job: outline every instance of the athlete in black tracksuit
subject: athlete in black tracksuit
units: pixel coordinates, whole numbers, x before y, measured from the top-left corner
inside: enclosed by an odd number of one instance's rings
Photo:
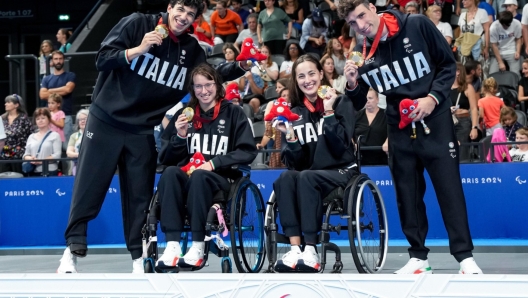
[[[87,223],[98,215],[117,166],[119,170],[125,241],[133,259],[138,259],[142,256],[141,229],[146,219],[145,211],[153,192],[156,162],[156,152],[152,128],[160,123],[165,112],[177,103],[188,93],[186,89],[193,66],[206,61],[206,55],[195,38],[190,35],[192,26],[186,31],[177,36],[170,36],[160,41],[159,45],[153,44],[147,52],[133,59],[129,59],[131,51],[140,47],[149,42],[148,35],[152,36],[154,28],[160,23],[174,25],[175,18],[184,19],[176,14],[186,14],[190,8],[197,8],[195,17],[202,13],[203,3],[199,0],[171,0],[168,12],[157,15],[147,15],[136,13],[122,19],[110,32],[103,42],[96,58],[96,67],[100,71],[95,88],[90,109],[90,115],[83,138],[73,193],[68,225],[65,234],[68,248],[74,256],[85,256],[87,251]],[[242,76],[245,72],[237,63],[229,63],[221,66],[216,70],[228,81]],[[58,272],[69,272],[77,270],[71,266],[62,271],[63,257]]]
[[[356,162],[352,140],[354,132],[355,118],[352,100],[347,95],[339,95],[333,105],[333,111],[323,111],[322,98],[317,98],[310,108],[316,107],[312,113],[304,103],[304,95],[295,82],[292,86],[300,91],[294,91],[290,86],[291,111],[301,116],[300,120],[291,123],[294,133],[288,141],[282,133],[282,147],[281,160],[288,168],[274,183],[274,190],[279,213],[280,222],[286,237],[299,237],[304,234],[305,243],[314,247],[317,242],[317,234],[321,230],[323,211],[322,206],[324,197],[339,186],[344,188],[353,175],[357,173]],[[275,267],[277,271],[290,270],[286,267],[295,268],[295,262],[289,262],[284,256],[282,260],[278,260]],[[308,55],[303,55],[294,63],[293,68],[302,63],[316,63],[318,69],[322,70],[320,64]],[[319,264],[311,264],[312,269],[318,269]],[[324,77],[320,84],[329,85]],[[295,78],[296,70],[292,70],[292,78]]]
[[[357,98],[365,96],[370,86],[376,91],[387,96],[387,107],[386,112],[388,121],[389,163],[396,190],[399,214],[403,232],[410,244],[409,253],[412,258],[426,260],[429,250],[425,245],[428,225],[424,200],[425,188],[424,167],[428,172],[434,187],[448,234],[451,254],[460,262],[472,256],[473,245],[469,229],[465,199],[461,183],[459,167],[459,147],[454,132],[453,123],[451,119],[449,93],[451,84],[455,78],[456,64],[448,44],[442,41],[442,35],[428,19],[422,15],[405,15],[391,10],[383,13],[391,31],[386,40],[381,40],[372,58],[358,69],[358,86],[351,93]],[[411,124],[403,129],[397,128],[400,120],[399,102],[405,98],[416,99],[429,97],[436,102],[436,106],[424,120],[430,131],[429,135],[425,134],[424,128],[420,122],[416,122],[417,139],[411,139]],[[362,45],[358,45],[355,50],[362,51]],[[370,53],[370,44],[366,49],[366,53]]]
[[[202,127],[198,129],[191,123],[187,131],[187,138],[181,138],[175,128],[175,123],[183,109],[178,111],[171,120],[162,136],[162,148],[160,154],[160,160],[165,165],[171,165],[165,169],[158,184],[158,194],[161,204],[161,229],[165,233],[167,241],[180,241],[184,225],[185,214],[189,214],[193,241],[204,241],[207,214],[213,203],[213,198],[218,191],[229,191],[230,185],[227,179],[240,177],[240,172],[231,169],[231,165],[248,165],[256,158],[257,150],[252,131],[251,124],[245,115],[243,109],[224,99],[220,103],[220,110],[218,116],[210,122],[204,122]],[[211,162],[214,167],[214,171],[196,170],[189,176],[180,169],[186,165],[195,152],[201,152],[207,162]],[[213,119],[213,109],[203,114],[205,119]],[[185,204],[187,204],[187,212],[185,212]]]

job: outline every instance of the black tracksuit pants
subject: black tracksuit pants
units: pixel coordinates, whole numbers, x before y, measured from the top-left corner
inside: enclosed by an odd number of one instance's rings
[[[473,246],[468,223],[466,204],[461,182],[459,166],[459,147],[455,135],[451,114],[447,111],[432,118],[426,118],[425,122],[431,131],[429,135],[425,134],[421,123],[417,121],[416,126],[417,139],[411,139],[411,124],[401,130],[395,125],[389,125],[389,164],[395,185],[399,214],[403,232],[411,246],[408,251],[411,257],[426,260],[429,250],[425,245],[428,228],[428,223],[424,198],[426,187],[424,175],[424,168],[426,169],[431,179],[435,191],[449,239],[450,252],[459,262],[472,255]]]
[[[160,222],[162,231],[165,233],[167,241],[180,241],[182,232],[184,228],[185,215],[188,214],[190,218],[190,223],[193,241],[204,241],[205,235],[205,228],[208,213],[213,204],[213,200],[218,191],[229,191],[230,185],[227,179],[213,172],[202,170],[195,170],[189,178],[179,167],[171,166],[166,168],[158,183],[158,197],[160,201],[161,213]]]
[[[146,211],[153,194],[156,163],[156,154],[155,143],[153,135],[132,134],[110,125],[90,114],[83,136],[74,185],[68,225],[65,234],[67,245],[74,244],[86,245],[87,223],[98,215],[117,167],[119,168],[119,175],[125,242],[134,260],[142,256],[142,239],[141,230],[146,220]]]
[[[294,171],[290,170],[283,172],[280,176],[274,183],[274,191],[278,207],[280,223],[286,236],[291,237],[304,235],[305,243],[317,243],[317,234],[322,229],[323,209],[323,199],[331,192],[338,187],[345,187],[355,172],[356,173],[355,169],[346,169],[344,170],[314,170]]]

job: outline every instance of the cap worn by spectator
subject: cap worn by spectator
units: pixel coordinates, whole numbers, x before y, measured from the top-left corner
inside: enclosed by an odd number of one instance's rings
[[[319,22],[323,21],[323,16],[321,10],[319,8],[315,8],[312,12],[312,20],[316,22]]]
[[[226,87],[226,92],[225,99],[230,101],[234,99],[237,99],[239,102],[241,98],[238,88],[238,84],[233,82],[233,83],[228,84]]]
[[[501,5],[504,7],[506,7],[508,5],[513,5],[518,6],[518,4],[517,0],[505,0],[505,2]]]

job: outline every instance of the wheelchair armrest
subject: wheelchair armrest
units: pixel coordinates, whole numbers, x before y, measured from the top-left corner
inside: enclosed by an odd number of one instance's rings
[[[244,165],[240,164],[231,166],[232,171],[233,170],[236,170],[246,174],[249,174],[251,171],[251,167],[249,165]]]

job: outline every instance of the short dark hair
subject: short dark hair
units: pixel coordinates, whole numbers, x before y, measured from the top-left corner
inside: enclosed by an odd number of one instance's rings
[[[344,19],[348,14],[356,9],[359,5],[363,5],[367,7],[369,7],[370,2],[367,0],[345,0],[340,2],[338,6],[338,13],[340,18]]]
[[[64,54],[63,52],[59,50],[56,50],[52,52],[50,56],[53,58],[54,55],[59,55],[63,57],[61,58],[64,58]]]
[[[473,60],[468,60],[464,66],[465,66],[466,75],[467,74],[471,74],[471,71],[475,71],[477,70],[478,64]]]
[[[513,20],[513,14],[509,11],[506,10],[499,13],[499,19],[498,17],[499,22],[501,25],[509,27],[511,24]]]
[[[51,114],[48,108],[37,108],[34,112],[33,117],[33,121],[36,125],[36,118],[40,116],[44,116],[48,118],[48,121],[52,122],[51,121]]]
[[[291,39],[287,41],[286,46],[283,53],[285,57],[285,61],[291,61],[291,56],[289,52],[289,48],[293,43],[298,49],[298,57],[305,54],[304,50],[301,47],[298,40]]]
[[[203,0],[170,0],[169,3],[170,6],[173,7],[177,4],[180,4],[184,6],[196,8],[197,10],[196,14],[195,19],[203,13],[204,9],[204,5]]]
[[[213,80],[215,84],[216,88],[216,100],[220,100],[225,98],[225,90],[223,84],[222,78],[214,68],[210,65],[206,63],[201,63],[193,69],[190,75],[190,81],[188,86],[188,90],[191,95],[190,99],[187,105],[188,107],[195,108],[199,103],[198,99],[195,92],[193,85],[194,85],[194,77],[197,75],[201,75],[205,77],[209,80]]]
[[[231,3],[237,3],[242,4],[242,1],[240,0],[231,0]]]

